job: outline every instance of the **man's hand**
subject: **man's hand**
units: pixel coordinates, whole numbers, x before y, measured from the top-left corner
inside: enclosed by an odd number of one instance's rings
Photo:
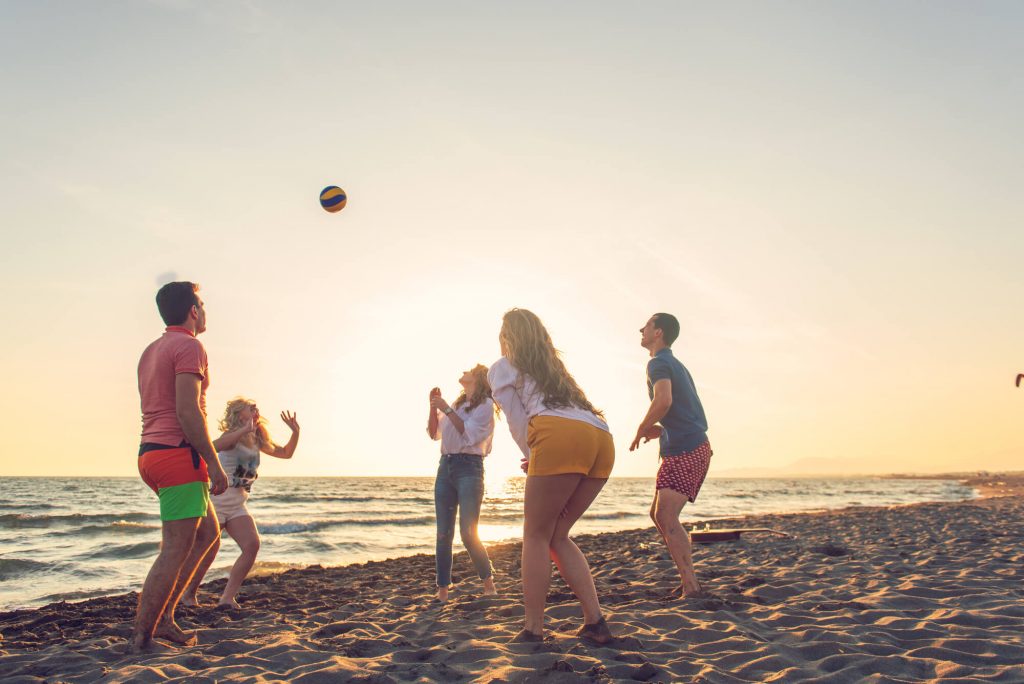
[[[211,486],[210,488],[211,494],[216,495],[222,494],[227,488],[227,477],[225,472],[218,461],[216,467],[209,471]]]
[[[529,460],[526,456],[521,459],[521,469],[524,473],[528,474]]]
[[[659,439],[662,433],[662,427],[657,424],[646,429],[641,425],[637,432],[636,436],[629,448],[631,452],[637,449],[642,439],[645,444],[653,439]]]

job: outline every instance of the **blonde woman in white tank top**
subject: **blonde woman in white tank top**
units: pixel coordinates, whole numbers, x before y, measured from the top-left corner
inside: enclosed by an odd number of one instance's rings
[[[220,425],[223,434],[213,442],[228,479],[228,488],[224,493],[210,497],[220,524],[237,543],[241,551],[229,574],[228,580],[217,606],[239,608],[235,597],[255,561],[260,545],[260,538],[254,521],[246,506],[252,486],[257,477],[261,453],[281,459],[290,459],[293,455],[299,438],[300,428],[294,413],[283,411],[280,417],[292,432],[288,442],[283,446],[274,443],[267,431],[267,420],[259,415],[259,411],[254,401],[238,396],[228,403]],[[181,601],[185,605],[198,605],[197,594],[198,588],[220,549],[220,537],[199,565]]]

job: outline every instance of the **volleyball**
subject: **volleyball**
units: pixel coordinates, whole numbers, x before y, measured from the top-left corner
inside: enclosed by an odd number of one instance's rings
[[[346,206],[347,200],[347,196],[344,190],[336,186],[328,186],[321,191],[320,196],[320,203],[324,210],[331,213],[335,213],[341,210]]]

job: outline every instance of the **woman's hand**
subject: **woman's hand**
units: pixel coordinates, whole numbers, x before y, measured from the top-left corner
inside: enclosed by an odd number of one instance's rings
[[[432,395],[430,401],[431,408],[447,413],[450,409],[450,405],[443,398],[438,391],[437,395]]]
[[[282,411],[280,415],[282,420],[290,429],[294,433],[298,433],[300,430],[300,426],[297,421],[297,417],[295,413],[287,411]]]
[[[238,439],[254,432],[256,428],[256,421],[253,419],[248,420],[250,421],[245,422],[239,427],[232,431],[232,435],[237,439]]]

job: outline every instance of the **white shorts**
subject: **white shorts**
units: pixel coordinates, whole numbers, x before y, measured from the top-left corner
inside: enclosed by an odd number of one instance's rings
[[[210,497],[216,511],[218,522],[222,526],[232,519],[247,516],[251,516],[246,507],[246,502],[249,497],[249,493],[242,487],[229,487],[225,492],[219,495],[214,495]]]

